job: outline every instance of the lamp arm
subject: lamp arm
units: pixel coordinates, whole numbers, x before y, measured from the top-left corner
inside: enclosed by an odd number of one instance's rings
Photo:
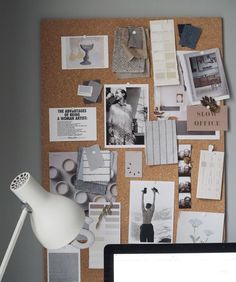
[[[19,219],[16,226],[14,231],[7,249],[0,267],[0,281],[2,281],[2,279],[9,261],[18,238],[22,228],[27,215],[29,211],[30,211],[28,206],[26,205],[25,205],[22,211]]]

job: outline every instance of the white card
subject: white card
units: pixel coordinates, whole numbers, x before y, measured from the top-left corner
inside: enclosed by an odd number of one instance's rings
[[[206,199],[220,200],[221,198],[222,184],[222,180],[224,160],[224,152],[213,151],[201,150],[200,153],[199,170],[198,175],[197,194],[197,198]]]
[[[131,177],[135,178],[138,177],[142,177],[142,152],[140,151],[126,151],[125,154],[125,177]]]

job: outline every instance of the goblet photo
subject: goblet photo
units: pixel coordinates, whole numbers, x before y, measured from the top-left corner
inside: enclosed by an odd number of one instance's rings
[[[95,44],[80,44],[81,49],[85,52],[85,56],[83,57],[83,61],[79,64],[84,65],[88,65],[92,63],[89,60],[89,54],[88,56],[89,51],[93,49],[94,45]]]

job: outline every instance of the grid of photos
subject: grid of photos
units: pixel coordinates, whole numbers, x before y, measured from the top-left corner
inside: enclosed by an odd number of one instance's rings
[[[144,140],[145,122],[148,118],[149,105],[148,92],[148,84],[112,84],[108,85],[104,85],[104,101],[107,101],[104,104],[104,121],[105,147],[111,148],[138,147],[144,147]]]
[[[179,208],[184,209],[190,208],[192,207],[191,198],[191,145],[189,144],[180,144],[178,147],[178,169],[179,183],[178,187],[179,203]]]

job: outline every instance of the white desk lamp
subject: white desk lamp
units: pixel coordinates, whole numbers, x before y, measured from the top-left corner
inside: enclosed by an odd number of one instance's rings
[[[0,281],[1,281],[19,235],[27,214],[31,215],[30,216],[32,228],[38,240],[45,248],[52,249],[57,249],[70,244],[78,248],[87,248],[93,243],[94,239],[93,233],[87,230],[83,229],[84,222],[88,219],[85,215],[83,209],[75,202],[65,197],[47,192],[27,171],[18,175],[12,182],[9,189],[25,204],[21,214],[0,267]],[[74,239],[80,234],[88,238],[85,243],[80,243]]]

